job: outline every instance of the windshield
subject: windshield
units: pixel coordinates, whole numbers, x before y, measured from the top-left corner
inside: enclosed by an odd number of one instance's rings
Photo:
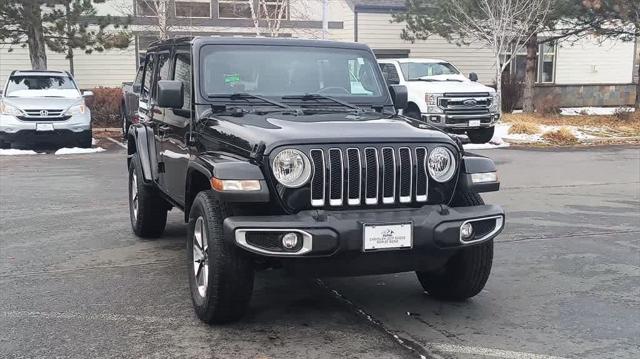
[[[5,96],[10,97],[39,97],[43,96],[48,97],[76,97],[80,94],[73,81],[68,76],[47,76],[25,75],[19,75],[15,76],[11,76],[8,83]]]
[[[448,63],[443,62],[441,63],[401,63],[400,66],[404,76],[408,80],[412,80],[427,76],[448,75],[456,75],[460,72],[452,65]]]
[[[318,94],[340,98],[349,102],[369,102],[373,100],[382,100],[385,95],[375,60],[369,52],[351,49],[324,48],[289,46],[253,46],[235,45],[231,46],[212,45],[203,47],[201,54],[201,89],[205,97],[242,93],[279,98],[295,95]]]

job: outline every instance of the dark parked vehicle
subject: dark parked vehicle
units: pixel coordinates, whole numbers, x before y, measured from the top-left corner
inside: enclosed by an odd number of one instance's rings
[[[140,99],[140,123],[132,125],[128,138],[129,193],[131,225],[136,235],[147,238],[162,236],[168,212],[173,206],[183,211],[188,226],[187,259],[191,297],[198,317],[209,324],[238,320],[248,308],[256,268],[282,268],[301,276],[355,275],[415,271],[424,289],[437,299],[462,300],[480,293],[491,271],[494,238],[504,226],[504,211],[498,206],[485,204],[478,193],[500,189],[492,160],[465,152],[457,140],[421,121],[397,115],[396,109],[406,107],[407,95],[404,86],[386,86],[372,51],[366,45],[313,40],[199,37],[156,42],[149,48],[143,71]]]
[[[126,136],[132,123],[138,123],[139,120],[138,115],[138,108],[139,96],[141,89],[141,83],[143,71],[143,65],[138,68],[134,82],[124,82],[122,85],[122,90],[123,94],[120,107],[122,131],[124,136]]]

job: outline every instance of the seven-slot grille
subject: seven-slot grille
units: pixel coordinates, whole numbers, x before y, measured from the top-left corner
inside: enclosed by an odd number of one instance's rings
[[[334,206],[352,206],[420,202],[426,202],[428,197],[428,178],[426,165],[427,153],[427,147],[386,147],[380,147],[311,149],[309,153],[312,166],[314,170],[310,185],[312,206],[319,207],[327,205]]]

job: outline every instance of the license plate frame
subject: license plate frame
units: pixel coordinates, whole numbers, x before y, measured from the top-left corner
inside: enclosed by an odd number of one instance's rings
[[[471,127],[480,127],[481,123],[481,120],[471,120],[469,121],[468,122],[468,126]]]
[[[362,252],[401,250],[408,250],[413,248],[413,222],[407,222],[383,223],[362,223]],[[393,231],[390,235],[387,231],[389,230]],[[396,231],[401,232],[396,234]]]
[[[54,128],[52,123],[36,123],[36,132],[50,132],[54,131]]]

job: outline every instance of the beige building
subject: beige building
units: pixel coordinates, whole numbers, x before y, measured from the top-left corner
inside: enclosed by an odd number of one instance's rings
[[[634,64],[638,63],[638,51],[634,42],[608,41],[602,42],[594,37],[575,42],[567,41],[539,47],[539,54],[537,96],[552,96],[560,100],[563,106],[615,106],[632,103],[635,96],[634,79]],[[420,57],[444,59],[453,63],[465,73],[476,72],[483,83],[493,85],[494,63],[490,50],[478,45],[460,47],[437,37],[413,43],[402,40],[399,36],[404,24],[392,22],[392,13],[404,10],[404,0],[328,0],[328,39],[366,43],[372,48],[378,57]],[[153,10],[148,4],[153,0],[108,0],[96,5],[99,15],[130,16],[134,20],[128,29],[135,35],[133,43],[127,50],[112,50],[90,55],[78,54],[75,58],[76,77],[81,87],[116,86],[133,79],[140,57],[148,44],[156,38],[160,29]],[[169,11],[171,27],[167,30],[171,36],[207,35],[212,36],[256,36],[256,32],[269,37],[274,21],[263,11],[257,10],[260,26],[257,32],[251,14],[249,1],[253,1],[255,9],[272,9],[283,0],[175,0],[175,8]],[[322,38],[322,0],[287,0],[277,35],[285,37]],[[0,47],[0,82],[4,82],[11,70],[30,68],[26,49],[15,49],[12,53]],[[49,69],[69,69],[63,54],[56,54],[48,51]],[[508,71],[520,79],[524,76],[524,54],[519,54]]]

